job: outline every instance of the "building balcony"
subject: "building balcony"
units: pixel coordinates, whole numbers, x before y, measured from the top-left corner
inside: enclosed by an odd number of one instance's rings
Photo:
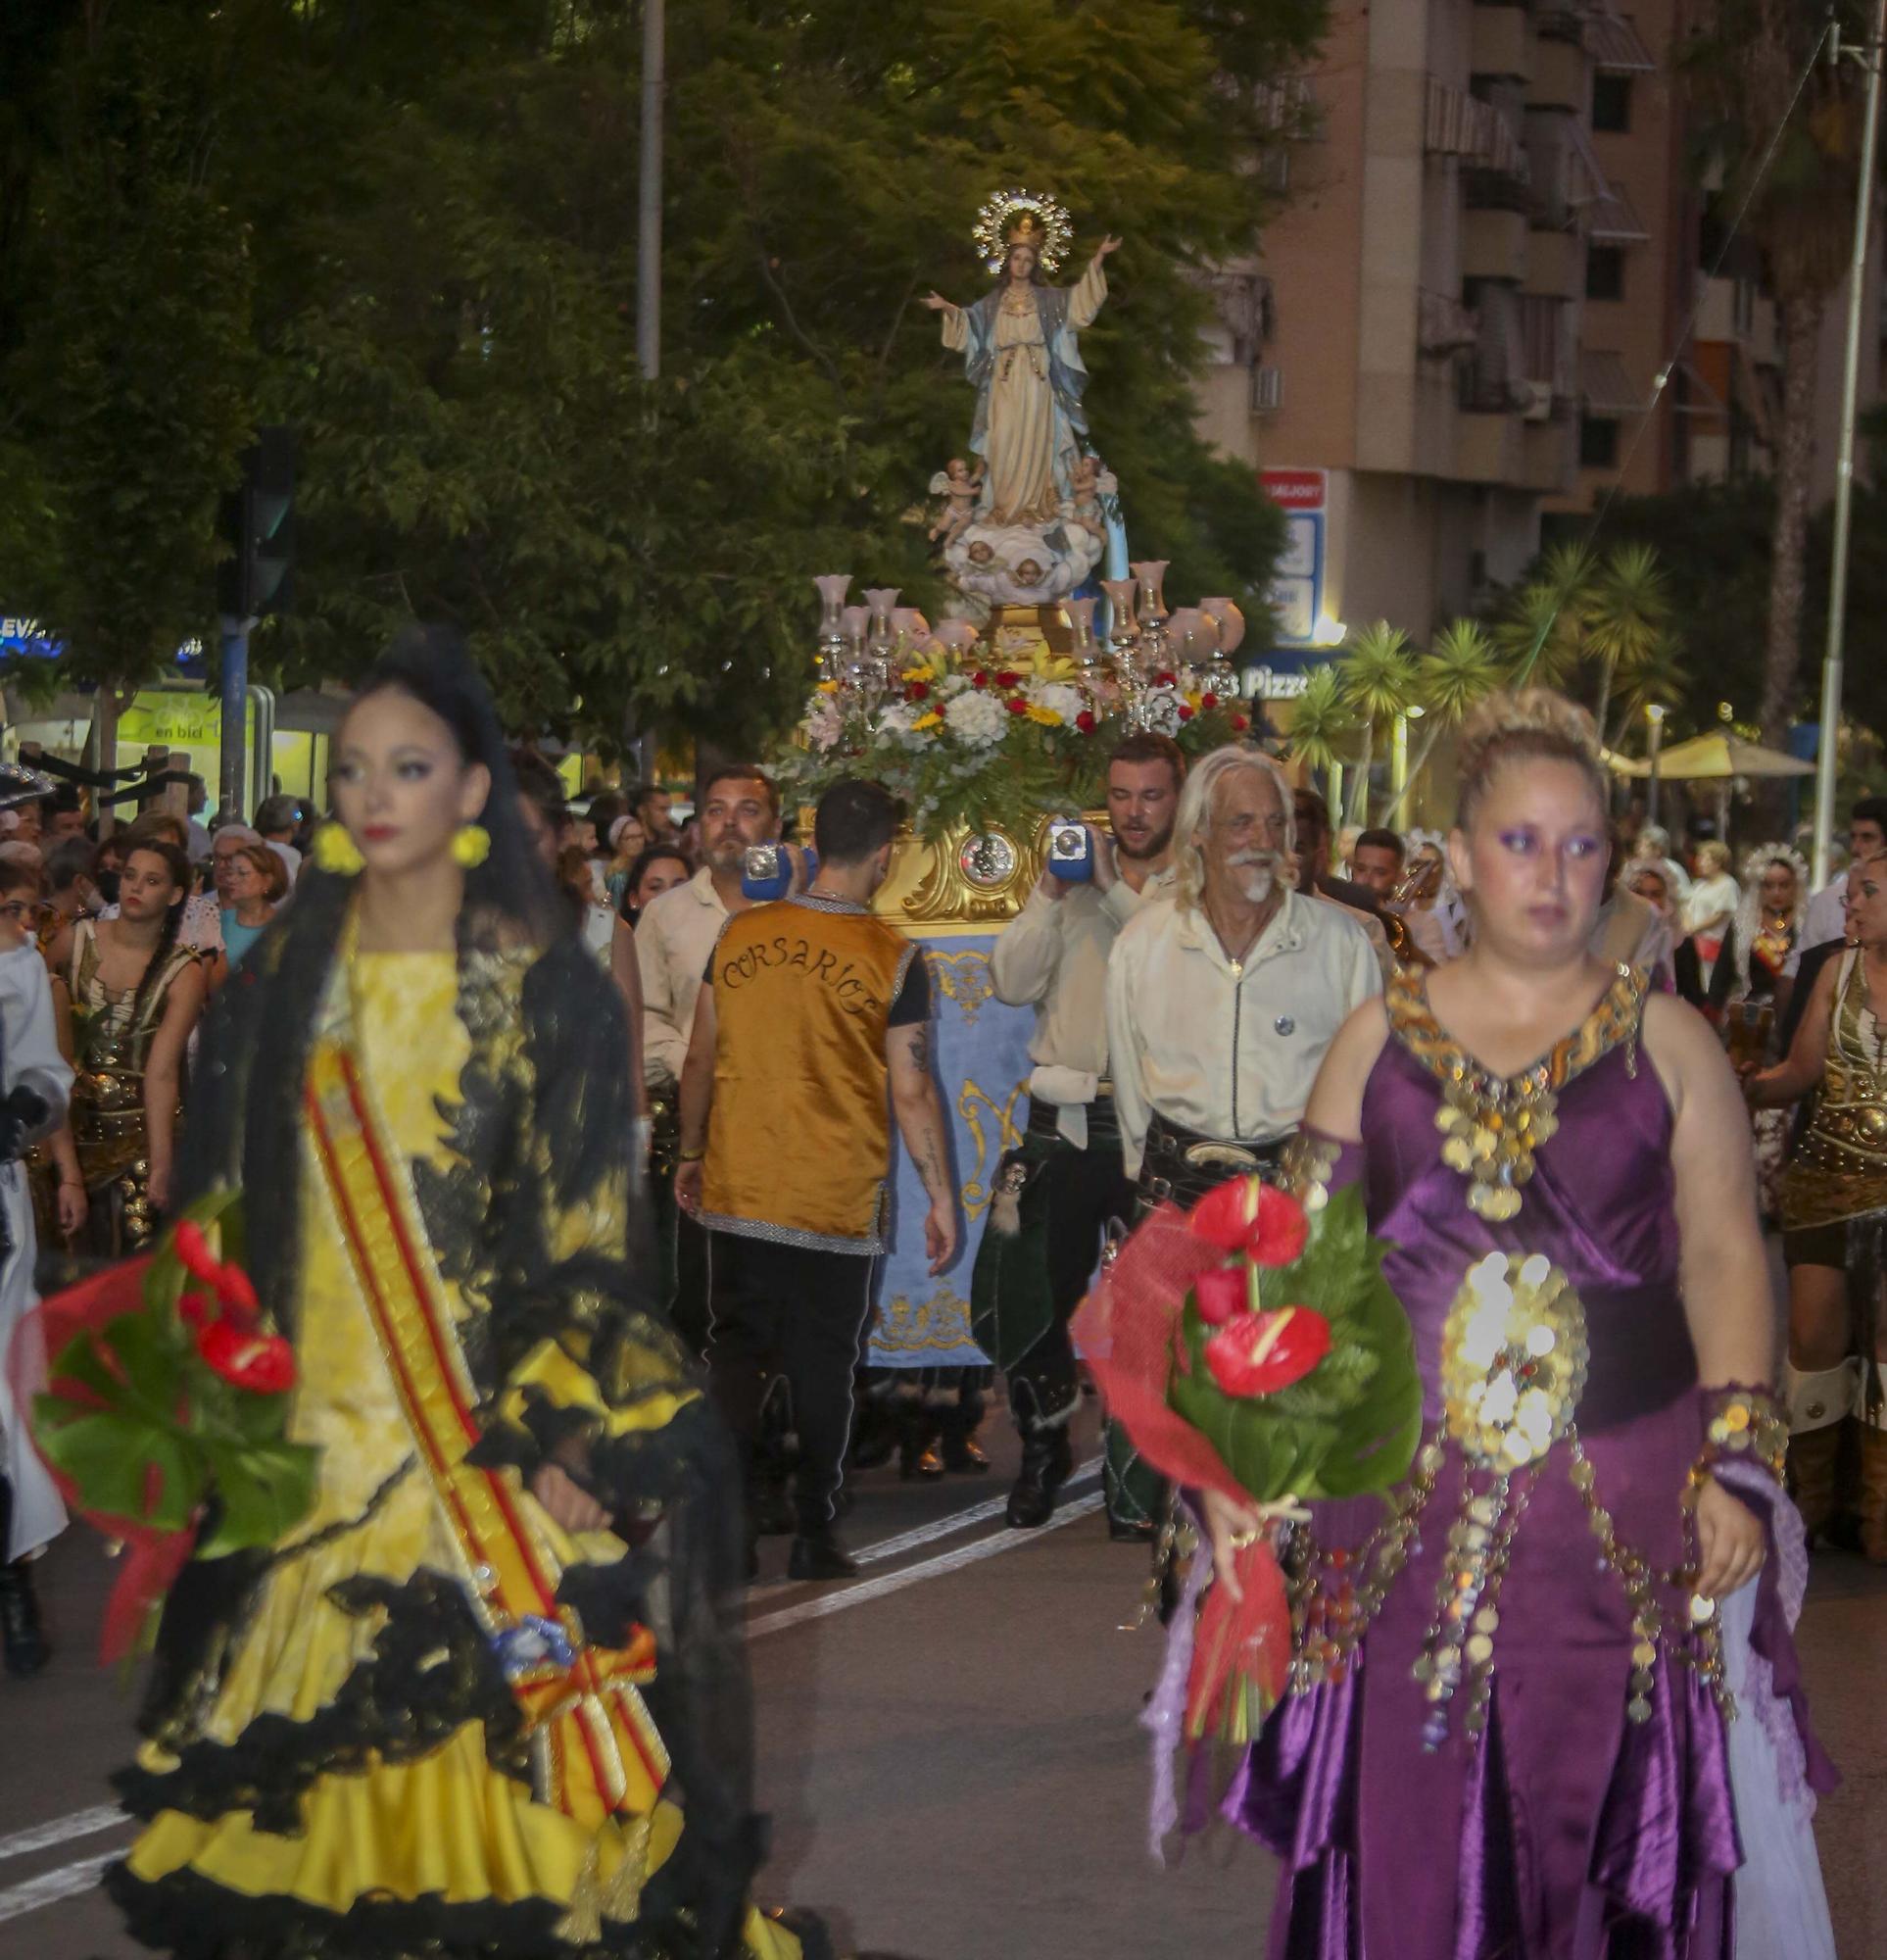
[[[1519,486],[1547,495],[1563,495],[1572,491],[1576,473],[1575,425],[1570,416],[1558,415],[1548,419],[1524,423],[1521,430]]]
[[[1535,230],[1528,233],[1526,270],[1522,290],[1527,295],[1564,301],[1579,300],[1583,292],[1585,275],[1585,243],[1575,232]]]
[[[1520,211],[1482,208],[1464,212],[1461,222],[1461,268],[1464,278],[1488,279],[1516,284],[1525,279],[1528,268],[1529,234],[1526,217]]]
[[[1745,280],[1719,276],[1705,279],[1694,329],[1695,339],[1736,344],[1754,354],[1757,301],[1753,285]],[[1770,307],[1771,334],[1773,338],[1773,311]]]
[[[1474,74],[1526,81],[1532,76],[1534,38],[1532,25],[1524,7],[1510,5],[1476,5],[1473,10],[1470,69]]]
[[[1590,63],[1584,48],[1572,39],[1539,39],[1535,46],[1533,72],[1525,99],[1529,109],[1549,109],[1583,115],[1588,104],[1590,89]]]

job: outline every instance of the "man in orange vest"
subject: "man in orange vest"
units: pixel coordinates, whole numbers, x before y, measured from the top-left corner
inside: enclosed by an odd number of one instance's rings
[[[872,913],[870,902],[887,877],[898,815],[894,798],[878,783],[845,780],[822,797],[814,821],[819,872],[807,892],[733,915],[718,941],[699,999],[681,1087],[677,1200],[709,1228],[709,1378],[750,1466],[766,1388],[776,1372],[787,1378],[799,1444],[791,1578],[829,1581],[855,1573],[832,1526],[852,1418],[852,1383],[871,1307],[875,1260],[884,1251],[892,1114],[930,1200],[924,1238],[933,1275],[952,1259],[959,1230],[944,1114],[931,1067],[930,983],[917,947]]]

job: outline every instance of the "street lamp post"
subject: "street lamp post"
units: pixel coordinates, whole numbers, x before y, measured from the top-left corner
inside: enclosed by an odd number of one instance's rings
[[[1648,780],[1646,825],[1656,825],[1658,821],[1660,781],[1659,767],[1663,722],[1667,711],[1663,704],[1647,704],[1646,712],[1649,725],[1648,748],[1649,775]]]
[[[660,308],[665,30],[664,0],[644,0],[642,69],[637,309],[638,368],[644,380],[657,379],[660,369]]]
[[[1827,633],[1822,682],[1815,799],[1813,879],[1817,889],[1827,884],[1834,814],[1843,680],[1845,612],[1847,594],[1859,376],[1864,314],[1865,284],[1877,151],[1883,48],[1887,46],[1887,0],[1877,0],[1873,36],[1861,57],[1868,71],[1851,268],[1843,382],[1842,416],[1838,449]]]

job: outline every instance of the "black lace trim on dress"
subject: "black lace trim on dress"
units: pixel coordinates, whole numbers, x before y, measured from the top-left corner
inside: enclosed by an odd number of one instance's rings
[[[175,1748],[176,1766],[163,1773],[132,1766],[113,1779],[128,1810],[145,1819],[170,1808],[205,1821],[235,1810],[253,1810],[259,1828],[285,1836],[300,1833],[304,1794],[325,1775],[364,1771],[372,1759],[406,1763],[427,1755],[471,1720],[483,1724],[487,1757],[497,1771],[530,1785],[530,1761],[522,1712],[504,1681],[457,1581],[425,1570],[404,1583],[363,1575],[330,1587],[327,1597],[351,1616],[387,1615],[370,1656],[352,1671],[332,1702],[305,1723],[269,1713],[257,1717],[228,1744],[194,1739]]]

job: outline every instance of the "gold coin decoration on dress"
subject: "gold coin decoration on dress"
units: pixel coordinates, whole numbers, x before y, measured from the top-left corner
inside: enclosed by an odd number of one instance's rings
[[[1521,1188],[1532,1177],[1534,1152],[1556,1134],[1558,1127],[1555,1094],[1538,1072],[1514,1082],[1492,1082],[1465,1070],[1444,1086],[1443,1099],[1434,1115],[1435,1126],[1445,1137],[1441,1156],[1448,1166],[1472,1179],[1467,1201],[1478,1216],[1497,1222],[1513,1218],[1522,1207]]]
[[[1471,1464],[1508,1473],[1537,1460],[1569,1433],[1586,1375],[1588,1348],[1583,1306],[1563,1273],[1541,1254],[1522,1255],[1492,1251],[1471,1269],[1448,1312],[1441,1339],[1441,1385],[1448,1433]]]

